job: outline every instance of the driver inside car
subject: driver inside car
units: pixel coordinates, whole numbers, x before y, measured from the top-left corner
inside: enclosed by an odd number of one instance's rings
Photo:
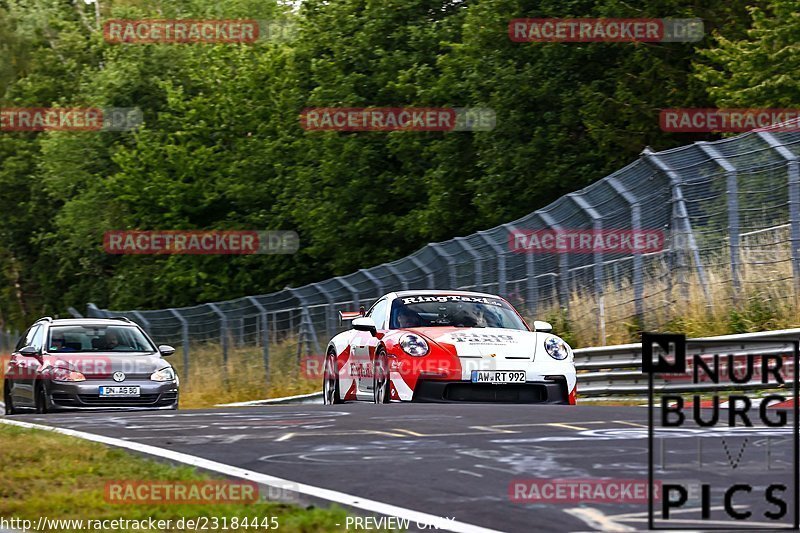
[[[412,328],[421,326],[421,320],[418,314],[409,309],[407,306],[403,306],[398,309],[396,319],[399,328]]]

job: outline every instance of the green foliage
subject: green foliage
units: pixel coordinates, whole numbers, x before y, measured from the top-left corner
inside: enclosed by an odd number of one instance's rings
[[[136,132],[68,133],[0,133],[0,321],[21,325],[35,315],[83,307],[87,301],[114,308],[156,308],[268,292],[348,273],[408,254],[428,242],[466,234],[520,217],[631,162],[645,145],[667,148],[710,137],[661,133],[657,114],[663,107],[708,106],[713,102],[796,104],[791,77],[799,25],[790,1],[655,0],[640,8],[619,0],[481,0],[473,2],[418,0],[305,0],[295,12],[274,0],[103,1],[99,22],[92,4],[51,0],[0,0],[0,106],[99,106],[140,107],[145,122]],[[701,17],[714,36],[698,43],[638,44],[599,43],[579,44],[514,43],[507,36],[508,20],[526,17]],[[102,249],[103,232],[120,229],[218,229],[297,230],[302,248],[293,256],[108,256]],[[494,108],[498,120],[493,132],[308,133],[299,126],[300,110],[315,106],[441,106]],[[112,18],[172,18],[241,18],[291,22],[299,29],[295,37],[245,44],[119,45],[105,43],[97,24]]]

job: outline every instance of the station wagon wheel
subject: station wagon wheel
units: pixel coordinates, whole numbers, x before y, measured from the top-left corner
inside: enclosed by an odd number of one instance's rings
[[[3,397],[3,401],[5,405],[5,414],[10,415],[17,414],[13,405],[13,401],[10,392],[10,385],[7,380],[4,384]]]
[[[36,413],[41,414],[47,414],[50,410],[49,408],[47,394],[44,385],[39,385],[36,392],[35,401],[35,407]]]
[[[332,350],[327,353],[324,366],[323,389],[323,394],[324,404],[329,405],[344,403],[340,395],[340,391],[337,366],[335,353]]]
[[[379,348],[376,354],[373,375],[373,387],[374,403],[377,404],[389,403],[391,399],[390,394],[390,387],[388,363],[387,356],[384,348]]]

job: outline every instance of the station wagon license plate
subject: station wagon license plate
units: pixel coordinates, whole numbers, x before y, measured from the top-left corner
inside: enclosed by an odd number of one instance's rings
[[[526,371],[507,371],[489,370],[487,371],[473,370],[471,374],[471,381],[474,383],[491,383],[495,384],[516,383],[525,383],[526,379]]]
[[[140,386],[102,386],[98,388],[100,397],[140,397]]]

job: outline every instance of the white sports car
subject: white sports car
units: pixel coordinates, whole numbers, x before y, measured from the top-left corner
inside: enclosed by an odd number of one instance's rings
[[[325,403],[333,404],[351,400],[368,400],[377,403],[387,403],[392,400],[438,402],[488,402],[576,404],[576,375],[572,349],[565,341],[551,333],[552,327],[547,322],[535,321],[532,330],[516,310],[505,300],[495,295],[460,291],[418,291],[390,292],[381,298],[366,312],[341,313],[342,320],[352,320],[352,329],[336,335],[328,344],[325,361],[324,394]]]

